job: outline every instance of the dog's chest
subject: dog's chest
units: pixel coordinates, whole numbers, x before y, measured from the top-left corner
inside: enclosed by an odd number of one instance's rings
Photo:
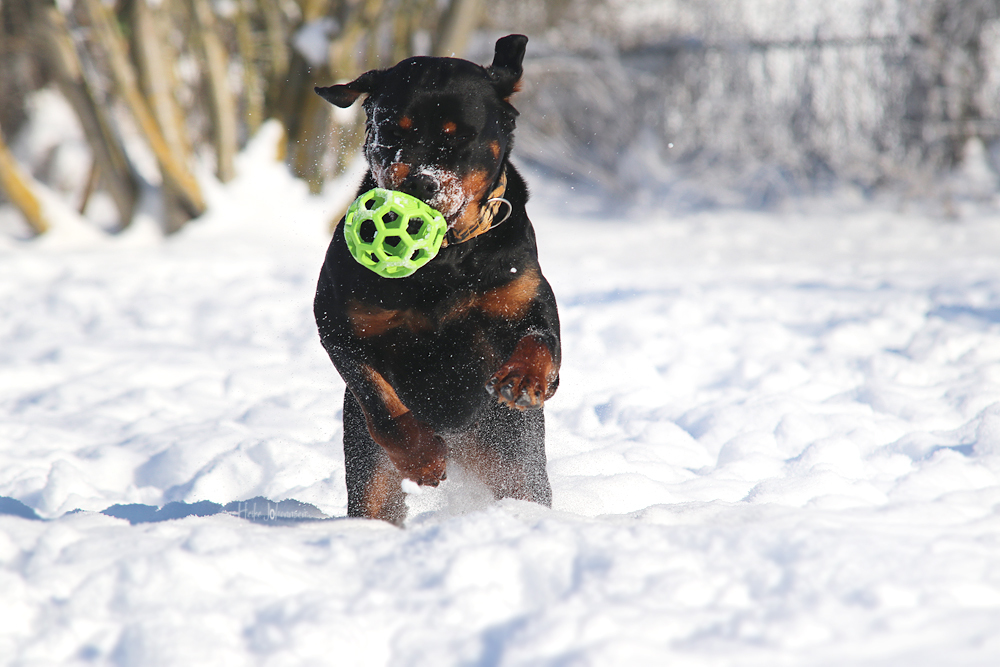
[[[362,339],[370,339],[393,333],[415,335],[439,333],[450,327],[466,324],[471,320],[482,321],[486,325],[520,321],[527,313],[537,294],[542,279],[537,269],[528,269],[505,283],[483,290],[458,290],[392,299],[358,298],[348,300],[346,310],[349,324],[354,335]]]

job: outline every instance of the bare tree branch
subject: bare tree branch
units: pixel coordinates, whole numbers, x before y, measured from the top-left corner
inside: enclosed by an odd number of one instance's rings
[[[483,15],[483,0],[451,0],[447,9],[441,19],[440,26],[433,47],[433,55],[446,57],[460,55],[464,52],[471,33],[478,27]]]
[[[33,190],[31,177],[20,166],[10,152],[3,138],[2,130],[0,132],[0,187],[6,194],[15,207],[20,211],[31,228],[38,234],[43,234],[50,228],[49,223],[44,217],[41,205]]]
[[[66,19],[53,3],[49,2],[40,11],[39,20],[35,26],[42,49],[59,89],[76,113],[100,171],[102,180],[117,208],[122,226],[128,225],[132,218],[137,198],[138,185],[118,135],[113,130],[107,107],[97,103],[91,87],[84,74]]]
[[[228,55],[216,33],[216,23],[213,11],[207,0],[188,0],[190,9],[194,18],[194,37],[206,67],[205,73],[208,87],[217,165],[217,175],[222,182],[230,181],[234,175],[233,166],[237,145],[236,107],[227,79]]]
[[[104,51],[117,91],[134,117],[140,131],[155,155],[165,182],[168,179],[181,195],[192,216],[197,216],[205,210],[205,204],[199,185],[186,165],[180,163],[173,155],[162,132],[138,87],[134,69],[128,58],[128,49],[123,37],[118,30],[109,9],[99,0],[84,0],[93,26],[95,40]]]

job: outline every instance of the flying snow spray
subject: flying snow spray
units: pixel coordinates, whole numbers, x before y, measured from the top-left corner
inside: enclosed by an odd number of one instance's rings
[[[403,192],[376,188],[359,196],[347,210],[344,232],[349,251],[357,262],[384,278],[400,278],[410,276],[437,255],[447,230],[447,223],[442,214],[419,199]]]

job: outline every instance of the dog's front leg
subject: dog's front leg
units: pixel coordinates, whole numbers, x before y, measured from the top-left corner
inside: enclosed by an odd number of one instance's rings
[[[398,397],[395,391],[380,373],[370,366],[332,354],[337,367],[363,411],[368,430],[373,440],[379,445],[402,476],[420,485],[437,486],[446,476],[446,446],[442,438],[427,424],[417,419]]]
[[[487,381],[486,390],[502,404],[514,410],[538,409],[542,407],[545,401],[553,396],[558,386],[561,355],[559,332],[560,328],[554,296],[548,283],[542,279],[524,317],[517,322],[522,335],[508,359]]]

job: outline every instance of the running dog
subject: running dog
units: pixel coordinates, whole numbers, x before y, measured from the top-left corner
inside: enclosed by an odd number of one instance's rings
[[[401,526],[407,514],[401,480],[434,487],[446,478],[446,460],[454,460],[480,478],[497,498],[512,497],[551,506],[551,489],[546,470],[543,403],[557,391],[561,353],[556,299],[539,266],[534,231],[524,208],[529,195],[525,182],[509,160],[517,112],[509,101],[519,87],[527,37],[511,34],[496,41],[493,63],[487,68],[459,58],[411,57],[388,69],[368,71],[350,83],[316,88],[317,94],[338,107],[347,108],[363,96],[367,120],[364,153],[369,167],[358,193],[377,187],[411,194],[442,213],[449,227],[438,256],[408,278],[384,278],[358,263],[347,250],[343,219],[336,229],[319,278],[314,310],[322,344],[347,385],[343,410],[343,433],[349,516],[376,518]]]

